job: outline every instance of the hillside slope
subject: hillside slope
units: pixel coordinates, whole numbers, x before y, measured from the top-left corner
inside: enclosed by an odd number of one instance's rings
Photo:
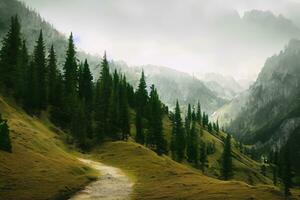
[[[266,186],[261,186],[257,187],[248,185],[244,183],[235,181],[230,181],[226,182],[217,180],[203,175],[196,170],[187,166],[174,162],[167,156],[159,157],[153,152],[142,146],[131,142],[111,142],[105,144],[93,151],[93,158],[110,165],[118,167],[123,169],[136,180],[134,195],[134,199],[144,200],[145,199],[181,199],[198,200],[203,199],[207,200],[212,199],[240,199],[270,199],[274,200],[282,198],[279,191],[272,187]]]
[[[201,81],[185,73],[164,67],[148,65],[137,67],[128,67],[125,63],[115,62],[111,63],[112,68],[118,68],[124,73],[125,73],[130,83],[135,86],[140,77],[140,75],[143,67],[144,68],[147,79],[148,86],[155,84],[164,103],[170,106],[175,104],[176,97],[183,104],[192,103],[196,105],[197,101],[201,101],[204,111],[211,113],[223,105],[226,101],[218,96],[207,88]],[[67,37],[55,29],[55,27],[46,21],[36,12],[26,7],[26,5],[16,0],[0,0],[0,38],[3,38],[8,29],[10,21],[10,17],[17,14],[19,16],[21,25],[21,31],[26,41],[30,53],[31,53],[41,29],[43,30],[45,42],[46,50],[48,50],[52,44],[54,45],[59,66],[61,70],[65,60],[65,53],[67,45]],[[78,51],[78,59],[82,61],[87,57],[95,81],[98,78],[100,73],[100,67],[99,67],[101,60],[100,56],[90,55],[82,51]]]
[[[278,54],[268,58],[264,66],[255,83],[250,87],[245,96],[242,96],[232,101],[231,104],[225,106],[216,113],[215,117],[224,124],[228,124],[228,130],[238,138],[249,144],[255,145],[256,149],[261,153],[269,154],[270,150],[280,149],[285,146],[289,146],[290,150],[291,161],[296,173],[299,175],[300,163],[297,159],[292,159],[300,156],[299,134],[300,124],[300,104],[299,100],[300,94],[300,40],[291,40],[287,46]],[[226,117],[232,118],[229,121]]]
[[[153,84],[156,86],[162,101],[165,104],[171,108],[173,108],[176,102],[176,98],[180,103],[181,105],[185,105],[192,104],[197,105],[198,101],[201,102],[202,110],[210,114],[214,111],[219,108],[227,102],[223,97],[218,96],[216,92],[211,90],[200,80],[186,73],[182,72],[166,67],[152,65],[136,66],[129,66],[124,62],[116,62],[112,61],[110,66],[114,69],[117,69],[126,74],[127,79],[133,86],[137,86],[140,76],[141,72],[144,71],[146,75],[146,80],[149,87]],[[187,111],[187,107],[182,107],[183,111]]]
[[[268,177],[261,175],[261,163],[255,161],[243,153],[237,148],[238,146],[236,141],[232,140],[233,163],[234,169],[234,175],[232,179],[245,182],[252,185],[267,184],[271,184],[272,186],[272,181]],[[202,133],[199,133],[202,141],[206,143],[206,145],[215,145],[215,152],[208,155],[209,167],[205,171],[205,175],[216,178],[220,178],[221,164],[220,166],[224,143],[222,138],[226,138],[226,134],[222,132],[210,134],[206,129],[202,129]],[[163,122],[164,132],[168,141],[171,142],[172,126],[170,119],[165,116]]]
[[[12,141],[13,153],[7,153],[0,150],[0,199],[7,200],[31,200],[64,199],[70,194],[79,189],[95,178],[93,170],[80,163],[72,154],[68,153],[66,146],[62,141],[64,137],[64,133],[49,124],[49,128],[44,123],[38,119],[30,117],[24,113],[21,109],[15,108],[0,97],[0,112],[8,121],[10,129],[10,134]]]

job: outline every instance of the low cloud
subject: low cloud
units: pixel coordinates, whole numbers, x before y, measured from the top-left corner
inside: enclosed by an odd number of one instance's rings
[[[132,65],[150,64],[163,65],[191,73],[196,72],[217,72],[242,78],[258,73],[267,57],[279,51],[288,41],[292,37],[298,37],[297,27],[292,23],[287,26],[291,27],[280,31],[280,21],[277,15],[282,14],[296,21],[298,16],[291,7],[299,6],[296,1],[278,0],[267,0],[262,3],[260,0],[230,0],[226,1],[216,0],[208,0],[204,1],[192,0],[183,1],[179,0],[119,0],[115,1],[105,0],[63,0],[42,1],[38,0],[24,0],[27,4],[35,9],[61,31],[65,33],[73,31],[78,38],[77,45],[81,48],[91,53],[101,53],[106,49],[114,59],[121,59]],[[243,19],[244,12],[251,9],[270,10],[275,13],[275,24],[269,27],[262,24],[268,19],[260,18],[258,22]]]

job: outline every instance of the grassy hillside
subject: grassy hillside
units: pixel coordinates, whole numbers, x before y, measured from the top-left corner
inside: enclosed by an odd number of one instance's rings
[[[233,179],[236,180],[247,182],[247,183],[252,185],[261,184],[272,184],[272,181],[268,178],[260,173],[261,169],[261,163],[259,163],[250,158],[242,153],[236,148],[235,141],[233,141],[232,150],[233,158],[234,174]],[[221,157],[223,150],[223,141],[218,137],[207,132],[208,131],[203,131],[203,140],[207,142],[215,143],[216,147],[216,152],[213,154],[208,156],[209,161],[210,169],[208,169],[208,174],[211,175],[218,177],[219,176],[220,166],[221,168],[220,163]],[[225,133],[220,133],[223,134]]]
[[[231,181],[225,182],[202,175],[199,171],[187,166],[174,162],[168,156],[160,157],[155,154],[155,153],[140,145],[130,142],[111,142],[103,145],[95,150],[94,149],[93,156],[96,159],[113,166],[119,167],[123,169],[136,180],[135,190],[133,197],[140,200],[145,199],[187,199],[191,200],[196,199],[206,199],[204,200],[213,199],[270,199],[274,200],[282,198],[279,191],[273,187],[269,186],[251,186],[241,182],[235,181]]]
[[[8,119],[13,148],[13,153],[7,153],[0,150],[0,199],[7,200],[29,200],[60,199],[79,189],[95,178],[94,171],[80,163],[77,159],[67,152],[66,146],[61,142],[65,134],[55,128],[50,126],[45,126],[46,122],[42,122],[36,118],[32,118],[27,115],[21,110],[8,104],[0,97],[0,112],[4,118]]]
[[[235,146],[235,141],[233,141],[232,150],[233,148],[233,160],[234,170],[235,174],[234,175],[233,180],[243,181],[247,183],[252,185],[261,184],[272,184],[272,181],[268,178],[264,176],[260,173],[261,164],[253,160],[247,156],[241,153]],[[221,136],[225,137],[225,133],[221,133],[218,135],[214,135],[210,133],[205,130],[203,130],[202,134],[201,139],[207,143],[215,144],[216,149],[215,153],[208,156],[209,166],[210,167],[206,170],[205,174],[212,177],[219,178],[220,176],[220,170],[221,168],[220,163],[221,157],[223,150],[223,141],[221,140]],[[166,115],[163,120],[164,133],[168,141],[171,139],[172,125],[170,120]]]

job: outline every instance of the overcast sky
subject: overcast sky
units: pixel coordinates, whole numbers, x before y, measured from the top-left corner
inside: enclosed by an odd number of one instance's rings
[[[288,28],[280,29],[264,26],[253,26],[243,19],[244,12],[253,9],[270,10],[277,16],[281,14],[292,20],[295,26],[300,26],[300,0],[189,0],[24,0],[29,6],[37,11],[60,31],[66,34],[73,32],[76,38],[76,43],[79,48],[94,54],[102,54],[106,49],[110,58],[117,60],[123,60],[131,65],[153,64],[165,66],[191,73],[197,73],[216,72],[240,78],[255,77],[263,65],[266,58],[281,50],[291,37],[295,35],[295,28],[288,24]]]

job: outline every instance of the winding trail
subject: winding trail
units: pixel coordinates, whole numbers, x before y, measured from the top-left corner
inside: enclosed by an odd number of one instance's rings
[[[126,174],[119,169],[114,167],[108,166],[101,163],[90,160],[80,158],[79,160],[84,163],[97,170],[102,174],[97,181],[90,183],[84,190],[80,191],[68,200],[131,200],[130,196],[133,190],[133,186],[134,184]]]

